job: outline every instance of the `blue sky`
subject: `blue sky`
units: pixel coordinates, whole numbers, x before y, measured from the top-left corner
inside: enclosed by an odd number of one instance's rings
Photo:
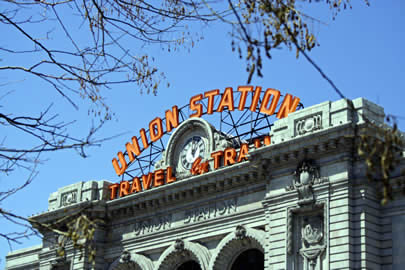
[[[157,95],[140,94],[136,85],[118,86],[104,92],[106,100],[116,117],[105,125],[99,137],[106,137],[125,132],[123,136],[106,142],[101,146],[88,149],[89,158],[83,159],[73,151],[53,153],[43,157],[47,160],[39,167],[40,171],[32,184],[4,202],[0,207],[13,210],[20,215],[26,216],[45,211],[47,207],[49,194],[64,186],[81,181],[106,179],[112,182],[119,182],[110,161],[120,151],[124,150],[124,144],[142,128],[146,128],[151,120],[157,116],[164,117],[164,111],[175,105],[184,105],[188,103],[191,96],[218,88],[222,92],[227,87],[235,87],[246,84],[245,62],[231,51],[230,40],[227,29],[219,25],[201,28],[204,38],[190,52],[184,51],[168,53],[158,48],[147,47],[143,49],[157,51],[156,63],[165,73],[170,85],[167,89],[163,83]],[[309,55],[318,64],[348,98],[364,97],[385,108],[386,113],[399,116],[399,127],[405,131],[405,114],[404,110],[405,88],[405,70],[404,65],[405,31],[403,27],[404,5],[401,0],[377,1],[372,0],[369,8],[357,0],[352,9],[344,11],[333,21],[323,13],[318,3],[307,12],[321,18],[328,25],[314,25],[315,33],[320,43]],[[314,68],[302,56],[297,60],[293,51],[279,50],[273,54],[273,59],[265,62],[263,70],[264,78],[254,77],[251,84],[279,89],[282,93],[290,93],[301,98],[301,102],[307,107],[329,100],[339,100],[338,96]],[[59,97],[48,86],[29,77],[17,77],[25,81],[0,88],[1,92],[13,90],[12,94],[0,100],[3,111],[12,110],[19,113],[39,112],[52,102],[54,111],[59,113],[63,121],[78,120],[72,127],[72,134],[82,134],[91,124],[91,119],[87,114],[87,107],[83,106],[77,111]],[[3,188],[20,181],[27,175],[21,171],[9,177],[0,175],[0,184]],[[30,143],[8,129],[0,128],[0,134],[6,136],[9,141],[17,141],[22,146]],[[0,268],[5,265],[5,256],[10,250],[3,240],[0,245]],[[40,243],[39,239],[26,240],[22,245],[13,245],[14,250]],[[14,231],[14,227],[0,220],[1,232]],[[0,80],[5,81],[13,80],[4,74],[0,73]]]

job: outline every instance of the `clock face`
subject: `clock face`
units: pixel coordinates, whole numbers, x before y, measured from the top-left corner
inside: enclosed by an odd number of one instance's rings
[[[205,144],[203,138],[199,136],[195,135],[188,139],[185,143],[180,153],[180,162],[182,167],[187,170],[190,170],[194,161],[199,157],[204,157],[205,149]]]

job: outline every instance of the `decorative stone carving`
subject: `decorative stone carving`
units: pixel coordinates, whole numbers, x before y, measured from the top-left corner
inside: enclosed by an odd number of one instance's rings
[[[131,255],[129,251],[124,250],[119,258],[118,264],[112,269],[117,270],[126,270],[139,269],[139,267],[137,267],[137,265],[133,260]]]
[[[234,147],[236,143],[234,142],[224,134],[223,134],[216,131],[214,133],[214,138],[215,148],[218,152],[218,150],[223,150],[229,147]]]
[[[307,224],[306,226],[302,228],[302,239],[305,246],[309,246],[313,245],[318,244],[320,243],[323,237],[322,228],[312,228],[312,226],[311,224]]]
[[[184,244],[183,240],[179,239],[178,239],[175,241],[174,248],[177,252],[179,251],[183,251],[184,249]]]
[[[242,225],[238,225],[236,228],[235,234],[237,239],[241,240],[245,238],[246,238],[246,230]]]
[[[129,252],[127,251],[123,251],[123,252],[120,257],[120,263],[124,263],[126,264],[131,263],[131,256]]]
[[[288,256],[287,263],[287,269],[308,270],[321,270],[325,257],[323,254],[326,249],[326,244],[327,238],[325,229],[327,222],[327,213],[328,211],[326,202],[322,201],[313,204],[302,206],[298,206],[288,209],[287,232],[287,252]]]
[[[317,114],[309,117],[308,118],[302,119],[296,122],[295,127],[296,135],[302,135],[313,131],[318,130],[322,128],[322,114],[320,113]]]
[[[302,205],[314,202],[315,200],[312,188],[312,186],[316,184],[320,184],[328,181],[328,178],[324,177],[322,178],[320,177],[319,168],[315,166],[313,161],[309,160],[305,160],[299,164],[293,174],[294,178],[292,185],[285,187],[285,191],[297,190],[299,197],[298,204]]]
[[[293,182],[294,187],[298,191],[299,199],[298,204],[304,204],[314,202],[314,198],[312,188],[313,182],[315,178],[319,177],[318,169],[311,165],[309,161],[304,160],[294,173],[295,178]]]
[[[53,235],[48,238],[48,236],[46,242],[49,243],[49,248],[55,250],[56,250],[67,245],[72,244],[72,240],[66,236],[61,234],[53,233],[51,234]]]
[[[200,265],[201,269],[208,269],[208,265],[210,260],[210,252],[206,247],[196,243],[185,240],[178,239],[169,247],[163,252],[158,261],[156,265],[155,270],[168,270],[177,269],[178,266],[187,261],[192,260],[196,262]]]
[[[154,166],[154,170],[164,169],[162,168],[165,167],[166,152],[164,151],[162,151],[161,158],[161,159],[156,162],[155,162]]]
[[[301,237],[302,241],[301,248],[299,251],[300,255],[304,258],[304,270],[315,270],[317,263],[319,257],[324,251],[326,247],[323,243],[323,220],[321,219],[316,220],[313,218],[309,221],[304,218],[304,222],[302,226],[301,233]]]
[[[78,190],[76,189],[62,194],[61,196],[60,207],[64,207],[72,204],[77,202],[77,196]]]
[[[152,270],[153,268],[153,264],[151,260],[143,255],[142,255],[135,253],[130,253],[130,252],[126,250],[122,252],[121,256],[114,261],[107,270]]]

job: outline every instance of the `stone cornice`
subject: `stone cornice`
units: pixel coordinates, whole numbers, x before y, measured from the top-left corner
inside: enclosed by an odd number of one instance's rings
[[[128,211],[133,212],[156,209],[162,206],[166,206],[211,196],[217,193],[226,191],[249,184],[257,183],[263,180],[258,169],[258,162],[246,161],[235,165],[223,168],[201,175],[195,176],[177,181],[171,184],[149,190],[122,198],[107,202],[108,212],[110,216],[116,216],[123,211]]]
[[[55,210],[49,211],[36,215],[34,215],[29,218],[35,222],[31,222],[32,226],[40,230],[44,229],[37,225],[36,222],[45,224],[49,224],[56,225],[58,222],[58,220],[64,220],[64,224],[70,220],[65,218],[68,216],[72,216],[69,218],[72,219],[83,213],[87,214],[91,218],[105,218],[105,201],[84,201],[73,205]]]
[[[253,150],[250,154],[254,160],[264,160],[266,165],[274,167],[274,166],[291,165],[295,162],[307,157],[331,154],[331,152],[336,152],[350,151],[352,146],[355,135],[355,130],[352,123],[347,124],[330,129],[319,131],[315,133],[301,136],[290,139],[290,140],[274,144]]]

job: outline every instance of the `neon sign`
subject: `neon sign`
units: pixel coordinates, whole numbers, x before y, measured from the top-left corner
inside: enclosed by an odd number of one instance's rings
[[[290,94],[286,94],[280,104],[279,103],[281,95],[280,91],[270,88],[262,92],[262,87],[258,86],[239,86],[236,90],[240,93],[238,103],[236,102],[232,87],[227,87],[221,95],[218,89],[208,91],[203,94],[199,94],[190,98],[189,107],[191,112],[189,117],[201,117],[204,113],[209,114],[216,112],[221,112],[226,109],[230,111],[238,110],[243,111],[247,108],[254,113],[259,107],[259,112],[270,116],[275,114],[280,119],[288,116],[288,114],[294,112],[299,104],[300,98],[294,97]],[[176,178],[173,174],[173,168],[169,166],[165,169],[156,170],[140,177],[133,177],[132,181],[123,181],[109,186],[111,200],[147,190],[156,187],[175,182]],[[163,127],[163,122],[161,118],[157,117],[150,121],[149,126],[149,136],[151,143],[158,140],[165,134],[164,127],[168,133],[179,126],[179,110],[177,106],[173,106],[171,110],[166,110],[165,115],[166,123]],[[238,150],[233,148],[228,148],[223,151],[217,151],[210,154],[213,162],[213,171],[223,166],[228,166],[248,160],[247,159],[249,146],[243,143]],[[151,145],[148,139],[147,133],[143,127],[139,132],[141,144],[136,136],[132,137],[131,142],[127,142],[125,146],[129,162],[131,162]],[[113,158],[112,163],[115,171],[118,176],[123,175],[128,167],[128,164],[123,153],[120,150],[117,155],[119,159]],[[193,175],[204,174],[210,170],[209,161],[203,161],[198,157],[193,163],[190,173]],[[266,135],[263,139],[264,145],[270,145],[270,137]],[[220,95],[220,101],[214,109],[214,98]],[[257,148],[261,146],[261,142],[256,139],[253,144]],[[205,97],[208,101],[207,105],[205,109],[201,102]],[[252,93],[252,100],[247,104],[248,93]],[[276,113],[275,111],[279,104],[279,111]]]
[[[248,108],[253,112],[260,105],[260,113],[269,115],[273,115],[279,102],[281,94],[280,91],[270,88],[266,89],[260,104],[259,103],[262,91],[262,87],[258,86],[239,86],[237,90],[240,94],[239,102],[236,106],[232,87],[227,87],[222,94],[217,108],[214,108],[214,97],[220,95],[219,89],[207,91],[203,94],[199,94],[191,97],[189,104],[190,111],[192,112],[188,117],[200,117],[203,113],[212,114],[215,112],[222,112],[226,107],[230,112],[236,109],[241,111],[245,110],[248,94],[252,92],[253,96]],[[167,132],[171,131],[179,125],[179,111],[177,106],[173,106],[172,109],[165,112],[166,124],[164,128],[162,118],[157,117],[149,122],[149,137],[152,142],[159,140],[163,136],[165,127]],[[132,137],[131,141],[125,144],[126,151],[130,162],[134,161],[136,156],[140,156],[141,152],[148,148],[150,144],[147,136],[146,131],[143,127],[140,131],[141,145],[136,136]],[[295,111],[301,99],[290,94],[286,94],[275,117],[280,119],[286,117],[290,113]],[[112,163],[115,171],[118,176],[123,175],[128,167],[127,161],[122,151],[118,151],[117,158],[112,158]],[[208,105],[205,112],[203,106],[199,102],[204,98],[208,98]]]

